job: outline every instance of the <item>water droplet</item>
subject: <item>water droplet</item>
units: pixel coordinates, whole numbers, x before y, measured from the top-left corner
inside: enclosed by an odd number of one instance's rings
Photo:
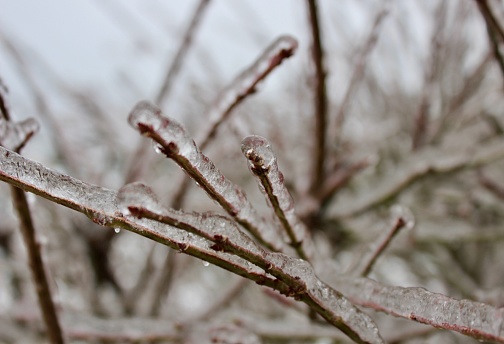
[[[203,261],[203,266],[205,267],[207,267],[211,264],[209,262],[205,261]]]
[[[119,228],[114,228],[114,232],[116,233],[120,233],[121,229]]]
[[[155,152],[155,153],[159,154],[163,154],[163,147],[159,144],[157,142],[153,141],[153,148]]]

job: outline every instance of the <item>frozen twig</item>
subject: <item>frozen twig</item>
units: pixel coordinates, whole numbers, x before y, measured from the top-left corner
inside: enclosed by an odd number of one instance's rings
[[[378,244],[362,259],[357,267],[351,271],[352,275],[366,277],[371,271],[377,259],[388,246],[392,240],[401,229],[406,226],[407,222],[403,217],[398,217],[395,221],[392,227],[385,233],[383,237],[378,239]]]
[[[214,243],[209,247],[217,252],[231,253],[260,268],[287,286],[286,295],[304,302],[333,325],[337,327],[358,343],[383,343],[371,318],[358,310],[335,290],[330,288],[318,279],[309,263],[304,260],[291,257],[280,253],[268,252],[258,245],[242,232],[235,223],[228,218],[214,213],[187,213],[162,207],[151,189],[140,183],[133,183],[125,186],[118,192],[118,203],[124,213],[139,218],[147,218],[171,226],[176,227]]]
[[[444,295],[431,292],[421,288],[407,288],[386,286],[367,278],[349,279],[337,279],[332,285],[341,290],[353,303],[395,316],[411,320],[438,328],[455,331],[477,339],[504,343],[504,309],[490,306],[482,303],[466,300],[457,300]]]
[[[353,98],[356,91],[365,73],[368,59],[378,40],[381,26],[388,13],[388,6],[389,2],[385,1],[381,10],[377,13],[370,31],[365,42],[364,43],[362,49],[356,59],[351,78],[342,101],[335,116],[334,133],[331,135],[334,140],[341,141],[341,132],[343,127],[350,102]]]
[[[164,117],[159,109],[149,102],[142,101],[132,111],[129,117],[129,123],[143,135],[152,138],[158,145],[158,150],[176,162],[208,195],[222,206],[232,217],[258,240],[267,247],[276,251],[281,251],[283,244],[276,230],[272,227],[262,218],[257,213],[241,188],[234,184],[225,177],[206,156],[202,154],[180,124],[171,119]]]
[[[251,173],[257,177],[260,184],[261,191],[263,192],[274,211],[290,241],[289,245],[295,249],[300,258],[310,261],[313,258],[314,250],[307,227],[300,221],[295,213],[294,202],[290,193],[284,183],[284,176],[279,170],[276,157],[269,143],[265,138],[258,136],[249,136],[242,140],[242,152],[248,160]]]
[[[389,175],[383,182],[378,183],[374,191],[366,191],[365,195],[355,201],[345,209],[336,210],[336,216],[342,217],[354,215],[364,212],[393,198],[417,181],[430,175],[453,173],[464,169],[480,167],[484,165],[489,164],[504,158],[504,143],[498,140],[493,142],[481,147],[461,147],[456,151],[443,151],[439,149],[426,149],[420,154],[414,154],[410,157],[404,159],[403,164],[395,169],[397,171]]]
[[[295,53],[298,43],[292,36],[282,36],[277,39],[257,58],[253,64],[246,69],[229,85],[221,91],[205,116],[206,122],[204,129],[200,131],[195,140],[198,143],[200,150],[204,150],[214,137],[221,124],[228,119],[235,108],[245,99],[256,92],[257,85],[262,81],[277,67],[287,58],[291,57]],[[186,177],[174,194],[172,205],[175,208],[181,208],[190,180]]]
[[[46,327],[48,337],[51,343],[56,344],[64,343],[63,335],[56,310],[51,293],[47,273],[43,260],[39,240],[33,222],[32,217],[26,196],[23,190],[22,190],[11,184],[11,192],[15,211],[18,215],[20,231],[22,235],[28,257],[28,261],[34,282],[40,308]],[[26,143],[38,130],[39,126],[35,119],[29,119],[19,123],[12,123],[8,106],[5,99],[3,90],[0,90],[0,102],[1,106],[0,121],[0,144],[1,148],[5,147],[19,152]]]
[[[315,151],[313,157],[314,160],[311,184],[311,192],[316,193],[319,189],[324,178],[324,163],[326,156],[326,141],[328,102],[326,80],[326,75],[323,46],[321,36],[321,25],[319,19],[316,0],[307,0],[308,11],[310,27],[312,39],[312,58],[315,69],[314,100],[315,138]]]
[[[200,1],[193,15],[180,46],[178,49],[174,58],[170,63],[163,81],[155,98],[156,104],[161,105],[167,98],[171,90],[171,86],[175,80],[177,75],[180,70],[191,45],[199,24],[207,7],[211,0],[200,0]],[[150,147],[148,143],[144,141],[140,141],[125,175],[125,184],[134,181],[144,173],[144,169],[148,166],[151,155],[149,149]]]
[[[86,183],[49,169],[38,163],[29,160],[0,146],[0,180],[8,183],[85,214],[96,223],[106,226],[126,229],[193,256],[200,258],[234,273],[303,301],[320,314],[330,323],[338,327],[358,343],[383,343],[372,320],[353,306],[335,290],[328,287],[315,276],[311,266],[306,262],[282,254],[267,252],[239,230],[235,223],[223,216],[203,214],[190,214],[173,211],[167,213],[178,215],[183,222],[177,225],[187,227],[183,230],[150,219],[137,219],[122,213],[124,206],[140,209],[139,204],[134,207],[135,200],[149,204],[151,197],[140,192],[144,187],[137,188],[139,184],[129,185],[122,189],[119,199],[123,207],[119,208],[116,202],[118,195],[114,191]],[[189,229],[205,236],[201,237],[188,232]],[[158,220],[163,218],[162,214],[156,214]],[[213,243],[205,238],[214,239]],[[240,258],[237,253],[247,258]]]

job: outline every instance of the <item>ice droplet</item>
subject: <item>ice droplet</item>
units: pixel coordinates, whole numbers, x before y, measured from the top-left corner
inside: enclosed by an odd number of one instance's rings
[[[160,126],[161,122],[161,117],[160,110],[154,105],[147,101],[141,101],[136,105],[130,113],[128,121],[132,127],[136,128],[140,128],[140,126],[149,126],[154,131],[158,130]]]
[[[276,162],[276,158],[272,150],[268,141],[263,137],[255,135],[251,135],[253,136],[248,136],[242,140],[241,148],[243,153],[248,160],[251,165],[257,167],[267,170]]]
[[[114,228],[114,232],[117,234],[120,233],[121,229],[119,228]]]
[[[207,267],[211,264],[209,262],[205,261],[202,262],[204,267]]]
[[[398,220],[396,219],[402,218],[405,222],[406,223],[404,228],[410,230],[414,228],[415,224],[415,218],[413,213],[409,207],[400,204],[396,204],[391,207],[390,211],[391,215],[391,219],[394,223]]]
[[[153,142],[153,148],[155,152],[155,153],[159,154],[163,154],[163,150],[161,145],[154,141]]]

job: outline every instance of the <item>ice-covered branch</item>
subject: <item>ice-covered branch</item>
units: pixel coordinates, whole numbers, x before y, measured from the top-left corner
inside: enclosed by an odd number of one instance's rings
[[[477,339],[504,343],[504,309],[490,306],[482,303],[466,300],[457,300],[441,294],[430,292],[422,288],[407,288],[386,286],[367,278],[360,278],[356,279],[340,279],[331,284],[340,289],[353,303],[392,315],[430,325],[437,328],[455,331]]]
[[[297,42],[292,36],[281,36],[273,42],[253,64],[246,69],[225,88],[221,91],[205,116],[207,120],[204,127],[195,138],[202,152],[212,140],[221,124],[229,118],[235,108],[246,98],[256,92],[256,86],[262,81],[278,66],[282,63],[284,59],[288,58],[294,54],[297,48]],[[189,184],[189,179],[185,178],[177,190],[174,195],[172,204],[174,208],[180,208],[181,206]]]
[[[344,217],[359,214],[395,197],[404,190],[419,180],[430,175],[453,173],[464,169],[475,168],[495,162],[504,158],[504,144],[500,139],[482,146],[461,147],[456,151],[443,151],[439,149],[425,149],[419,154],[413,154],[404,160],[401,166],[395,169],[397,171],[387,175],[387,179],[382,182],[372,191],[367,191],[363,197],[353,202],[345,209],[340,209],[335,212],[337,217]]]
[[[276,230],[260,217],[249,201],[241,188],[230,181],[215,166],[212,161],[202,154],[180,124],[171,119],[164,117],[159,109],[149,102],[143,101],[134,108],[129,117],[129,123],[143,135],[152,138],[158,145],[158,150],[176,162],[210,197],[216,201],[241,225],[245,228],[258,240],[267,247],[276,251],[282,251],[283,244]]]
[[[126,229],[180,251],[207,261],[262,285],[278,288],[282,291],[282,286],[272,278],[267,276],[262,270],[247,263],[238,257],[217,252],[210,248],[211,244],[207,241],[179,229],[148,220],[126,219],[116,205],[116,193],[112,190],[87,183],[47,168],[40,164],[32,161],[0,146],[0,180],[82,213],[99,225]]]
[[[281,254],[267,252],[242,233],[233,222],[223,216],[188,215],[183,217],[187,229],[192,226],[208,238],[215,239],[213,243],[189,232],[155,221],[124,216],[116,203],[117,195],[114,191],[89,184],[49,169],[42,165],[24,158],[0,146],[0,180],[4,181],[57,203],[83,213],[100,225],[123,228],[214,264],[234,273],[304,301],[332,324],[337,326],[359,343],[382,343],[373,321],[354,307],[336,291],[328,287],[315,276],[311,266],[306,262]],[[140,192],[136,195],[136,186],[133,191],[130,184],[130,192],[123,190],[121,196],[121,203],[138,200],[159,207],[155,199]],[[237,257],[237,252],[248,259]],[[202,224],[210,226],[201,228]]]
[[[287,284],[287,290],[281,293],[304,302],[326,319],[330,323],[337,327],[358,343],[381,343],[382,341],[372,320],[366,315],[358,310],[338,292],[321,282],[315,275],[312,267],[304,260],[295,258],[279,253],[268,252],[258,245],[241,231],[233,221],[221,215],[210,213],[188,213],[164,208],[160,205],[151,189],[140,183],[127,184],[118,192],[118,202],[123,212],[139,218],[146,218],[179,228],[212,242],[211,248],[218,252],[226,252],[236,255],[266,271],[270,275],[276,277],[278,282]]]
[[[291,57],[296,51],[298,44],[295,38],[288,36],[281,36],[273,42],[255,62],[245,70],[228,86],[222,91],[205,116],[208,119],[209,123],[201,133],[197,137],[196,141],[202,151],[215,135],[220,124],[228,118],[234,108],[238,105],[248,96],[255,93],[257,85],[262,81],[277,67],[287,58]]]
[[[314,251],[308,230],[304,224],[300,221],[295,213],[294,202],[291,195],[285,185],[283,174],[279,171],[276,157],[269,143],[265,138],[258,136],[248,136],[242,142],[242,152],[248,160],[248,166],[253,175],[257,177],[260,184],[261,191],[265,194],[269,203],[273,209],[290,241],[289,243],[296,251],[300,257],[308,261],[313,258]]]

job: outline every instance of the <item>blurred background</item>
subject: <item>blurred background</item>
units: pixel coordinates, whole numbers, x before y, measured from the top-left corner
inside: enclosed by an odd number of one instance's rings
[[[315,69],[311,54],[312,40],[306,2],[293,0],[127,1],[110,0],[48,1],[2,1],[0,15],[0,78],[8,90],[10,106],[15,120],[35,117],[42,128],[23,150],[24,156],[98,186],[119,189],[129,177],[152,185],[165,203],[169,204],[184,173],[173,163],[149,150],[139,169],[134,167],[143,138],[126,123],[129,112],[139,100],[154,100],[167,115],[182,123],[193,137],[202,132],[210,119],[206,117],[222,90],[255,61],[267,47],[281,35],[290,35],[298,41],[298,50],[259,85],[256,93],[246,98],[218,129],[216,137],[204,150],[227,177],[244,188],[255,205],[265,214],[270,210],[249,173],[239,147],[243,135],[256,134],[269,137],[303,220],[309,225],[320,251],[344,273],[390,224],[391,209],[409,218],[410,223],[380,260],[370,277],[390,285],[423,287],[454,297],[483,301],[499,307],[504,306],[503,230],[504,168],[503,121],[504,39],[495,28],[489,28],[477,1],[437,0],[428,1],[318,0],[326,79],[327,117],[325,179],[338,178],[344,180],[314,207],[309,190],[313,175],[313,153],[315,145]],[[255,329],[262,341],[275,343],[334,342],[338,336],[281,337],[281,325],[307,321],[294,306],[272,301],[271,295],[229,273],[186,256],[170,253],[167,249],[138,236],[95,225],[81,215],[28,194],[59,306],[66,311],[112,319],[133,315],[174,320],[207,319],[210,311],[222,322],[236,320],[236,310],[245,309],[243,317],[279,320],[277,336]],[[33,319],[37,318],[36,300],[6,185],[0,185],[0,314],[2,342],[38,342],[41,338]],[[450,333],[414,328],[397,343],[473,343],[472,339]],[[189,187],[183,210],[220,210],[195,184]],[[497,0],[486,2],[500,26],[504,28],[504,2]],[[179,53],[195,13],[199,13],[187,50]],[[94,322],[73,339],[93,342]],[[396,319],[375,313],[384,329],[397,327]],[[214,312],[212,300],[223,295],[232,301]]]

